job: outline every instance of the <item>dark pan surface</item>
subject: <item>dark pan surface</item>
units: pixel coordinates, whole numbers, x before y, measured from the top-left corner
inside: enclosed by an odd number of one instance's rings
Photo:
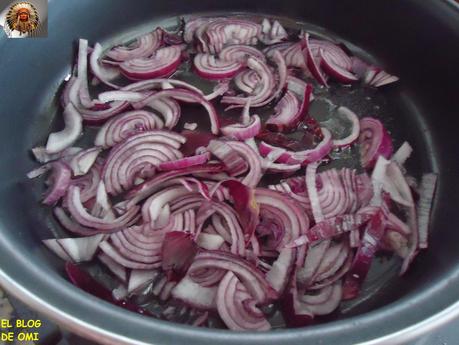
[[[191,344],[220,343],[254,343],[351,344],[380,337],[412,325],[442,310],[459,299],[459,231],[459,215],[456,210],[459,203],[459,171],[457,135],[457,82],[459,75],[459,35],[458,12],[451,3],[436,1],[377,1],[370,6],[364,1],[238,1],[188,1],[152,2],[139,0],[133,5],[121,0],[61,2],[49,1],[49,35],[47,39],[8,40],[0,37],[0,102],[1,118],[0,129],[2,173],[0,184],[0,248],[2,277],[21,286],[42,301],[94,327],[148,343],[187,343]],[[41,246],[40,239],[51,237],[48,211],[38,204],[41,190],[25,179],[25,173],[35,166],[27,150],[45,139],[56,110],[55,96],[62,80],[69,72],[74,50],[72,45],[79,36],[106,43],[123,40],[145,31],[159,23],[173,23],[165,19],[173,16],[207,11],[223,13],[246,12],[287,16],[307,25],[314,32],[335,35],[358,54],[366,54],[402,79],[398,86],[381,91],[379,95],[358,94],[353,97],[340,97],[340,90],[334,90],[332,98],[337,104],[349,106],[359,114],[366,113],[383,118],[399,144],[402,139],[408,140],[416,150],[408,169],[413,173],[433,171],[440,174],[432,225],[433,232],[430,249],[420,255],[406,276],[397,279],[394,263],[380,265],[373,275],[377,281],[383,277],[384,287],[377,291],[368,283],[364,303],[343,308],[342,320],[308,328],[273,332],[269,334],[244,334],[198,329],[147,319],[116,308],[77,290],[62,278],[62,264]],[[114,343],[105,337],[106,343]],[[387,269],[389,274],[381,275]]]

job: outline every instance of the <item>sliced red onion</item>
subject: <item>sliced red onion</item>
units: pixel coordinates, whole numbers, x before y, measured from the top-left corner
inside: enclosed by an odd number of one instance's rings
[[[114,90],[116,91],[107,91],[103,92],[98,95],[98,98],[100,101],[105,103],[115,101],[121,101],[136,102],[141,100],[145,98],[145,94],[140,92],[134,91],[118,90]]]
[[[62,259],[71,259],[69,260],[75,263],[78,263],[92,260],[98,248],[99,243],[103,240],[104,235],[100,234],[92,236],[79,238],[70,238],[54,239],[44,240],[43,242],[48,248],[54,252],[59,256],[61,256],[63,251],[67,256],[67,258],[65,257]],[[62,249],[57,249],[60,247]]]
[[[106,122],[99,130],[94,143],[96,146],[100,146],[105,148],[110,147],[125,140],[128,137],[135,134],[156,129],[162,129],[164,125],[163,121],[155,114],[144,110],[135,110],[120,114]]]
[[[320,52],[322,51],[327,60],[334,65],[344,70],[349,71],[352,69],[352,60],[340,46],[331,42],[323,40],[314,39],[310,39],[310,44],[311,50],[313,55],[316,59],[320,57]]]
[[[178,177],[192,174],[205,173],[217,173],[221,172],[223,168],[222,165],[217,164],[209,165],[204,165],[192,166],[183,169],[165,172],[161,173],[157,175],[153,178],[147,181],[132,189],[126,196],[129,201],[128,205],[131,206],[136,204],[140,201],[154,193],[162,188],[162,184],[174,178]]]
[[[119,69],[110,67],[104,65],[100,63],[101,57],[103,53],[103,48],[99,43],[95,43],[92,53],[90,55],[90,64],[91,70],[95,77],[102,82],[108,86],[117,89],[120,87],[110,81],[116,78],[120,75]]]
[[[382,181],[383,183],[383,189],[390,195],[391,199],[400,204],[409,207],[413,206],[414,202],[410,188],[399,166],[394,162],[392,162],[387,165],[386,169],[386,173]]]
[[[242,141],[255,137],[259,133],[261,129],[261,121],[258,115],[254,115],[250,117],[250,123],[246,125],[237,123],[237,124],[230,125],[220,128],[223,135],[228,137],[234,139]]]
[[[246,69],[235,76],[237,77],[234,78],[234,82],[237,88],[244,92],[248,94],[252,94],[260,81],[260,77],[255,70]]]
[[[280,248],[298,237],[309,229],[309,220],[301,206],[284,194],[264,188],[257,188],[255,196],[262,213],[267,207],[272,212],[276,211],[276,219],[283,222],[282,225],[285,231],[282,238],[279,243]]]
[[[184,129],[192,131],[196,129],[197,129],[198,125],[199,124],[192,122],[194,123],[190,123],[186,122],[183,126]]]
[[[239,215],[239,219],[244,230],[244,237],[246,244],[250,241],[254,233],[259,221],[259,208],[255,196],[255,192],[253,189],[246,186],[240,182],[235,180],[227,180],[222,183],[222,185],[228,188],[230,196],[233,200],[234,208]]]
[[[204,29],[204,41],[202,45],[203,52],[215,54],[220,52],[223,48],[225,44],[240,44],[253,45],[257,43],[257,38],[261,30],[260,25],[248,20],[233,18],[219,18],[209,23]]]
[[[342,289],[341,282],[339,281],[332,285],[322,288],[318,294],[316,293],[312,295],[304,294],[299,295],[299,300],[303,308],[307,308],[312,314],[317,315],[324,315],[329,314],[335,310],[339,305],[341,301],[342,297]]]
[[[296,250],[289,248],[285,248],[280,251],[279,256],[273,264],[270,270],[267,272],[266,277],[267,280],[276,291],[280,294],[282,294],[288,283],[289,278],[295,262],[295,258]]]
[[[219,54],[220,59],[226,61],[244,63],[247,61],[248,57],[254,57],[263,61],[265,58],[264,54],[261,51],[254,47],[246,45],[235,45],[230,45],[222,49],[222,50]]]
[[[123,61],[119,66],[122,73],[129,79],[138,80],[165,77],[174,73],[180,64],[181,60],[181,48],[178,46],[167,47],[158,49],[152,57],[146,58],[137,58]]]
[[[181,279],[185,274],[192,263],[194,258],[198,251],[198,246],[194,241],[190,233],[179,231],[173,231],[167,233],[164,239],[161,252],[162,260],[162,268],[168,276],[168,279],[176,281]]]
[[[337,64],[333,63],[333,58],[328,51],[321,50],[320,48],[319,53],[320,65],[329,76],[342,83],[351,83],[357,81],[358,77],[344,68]],[[342,64],[345,65],[344,61]]]
[[[139,81],[129,84],[122,88],[123,90],[130,91],[139,91],[137,92],[145,91],[149,91],[158,89],[160,90],[171,89],[171,85],[174,89],[176,87],[193,91],[198,94],[204,96],[203,92],[198,88],[184,81],[179,80],[170,78],[153,78],[155,79],[150,79]]]
[[[202,232],[201,232],[198,237],[197,236],[196,242],[200,248],[207,250],[216,250],[220,249],[220,248],[225,241],[223,237],[217,234],[213,234]]]
[[[155,53],[157,49],[161,46],[163,33],[161,29],[157,29],[150,33],[145,34],[137,38],[136,39],[135,43],[127,46],[118,46],[111,49],[106,55],[110,58],[117,61],[123,61],[140,58],[148,57]]]
[[[79,39],[78,57],[77,66],[78,89],[77,92],[78,93],[77,97],[79,102],[74,104],[76,105],[81,103],[84,107],[90,108],[98,104],[92,100],[89,94],[87,74],[88,50],[88,41],[84,39]]]
[[[405,164],[406,160],[411,156],[413,149],[409,143],[405,141],[394,154],[391,159],[391,160],[395,162],[401,167]]]
[[[172,290],[172,296],[177,299],[182,301],[188,305],[200,309],[207,310],[211,310],[216,309],[216,303],[217,287],[206,287],[202,286],[195,282],[186,275]]]
[[[213,201],[215,202],[210,202],[202,203],[198,211],[196,222],[197,222],[199,228],[198,233],[207,219],[215,213],[219,215],[225,222],[227,226],[220,233],[220,226],[214,222],[214,225],[217,225],[216,229],[224,238],[228,238],[231,245],[230,252],[243,256],[245,252],[245,237],[244,232],[238,220],[238,215],[235,210],[226,204],[226,203]],[[190,273],[192,277],[194,275]]]
[[[60,152],[52,154],[47,153],[47,152],[45,147],[35,147],[32,149],[32,153],[36,160],[40,163],[48,163],[48,162],[60,159],[67,161],[76,154],[81,151],[82,151],[82,148],[78,147],[70,147]]]
[[[116,101],[107,105],[107,107],[103,109],[97,110],[88,109],[84,109],[78,108],[85,123],[93,125],[99,125],[104,122],[108,119],[120,113],[129,107],[129,103],[124,101]]]
[[[159,270],[142,270],[132,269],[129,276],[128,289],[127,289],[129,293],[132,293],[136,291],[140,290],[145,287],[148,283],[152,282],[156,278],[157,278],[159,274]]]
[[[193,156],[183,158],[173,161],[164,162],[160,164],[159,165],[158,169],[162,171],[166,171],[177,170],[187,168],[191,166],[201,165],[207,163],[211,155],[207,152],[205,153]]]
[[[255,71],[260,78],[260,82],[256,85],[260,86],[250,98],[252,107],[256,107],[261,105],[272,96],[275,86],[274,76],[271,71],[268,65],[264,61],[254,57],[249,57],[247,61],[247,65],[250,69]],[[220,102],[224,104],[245,105],[248,100],[248,97],[224,96]]]
[[[311,207],[315,222],[318,223],[323,221],[324,217],[322,211],[322,209],[318,195],[316,183],[316,173],[319,163],[315,162],[308,165],[306,169],[306,184],[309,198],[310,198]]]
[[[206,24],[213,20],[215,20],[215,18],[200,17],[194,17],[196,18],[191,18],[187,20],[184,27],[183,38],[186,43],[192,43],[193,40],[197,29],[202,27]]]
[[[296,277],[297,283],[303,286],[309,286],[312,284],[312,280],[318,269],[326,253],[330,246],[331,241],[325,240],[309,246],[307,254],[304,260],[299,267],[296,272]]]
[[[326,80],[320,69],[319,62],[317,58],[313,56],[312,48],[310,42],[310,38],[309,33],[305,33],[304,38],[303,36],[302,42],[304,46],[303,51],[304,59],[306,62],[308,68],[311,73],[318,82],[326,87],[329,87]]]
[[[264,18],[261,25],[262,26],[261,33],[259,38],[264,44],[269,45],[281,42],[288,38],[288,33],[277,20],[274,20],[272,24],[268,19]]]
[[[228,272],[220,283],[218,289],[216,300],[217,300],[217,308],[219,315],[229,329],[240,331],[265,331],[271,328],[269,323],[266,319],[263,314],[256,306],[256,302],[250,294],[248,293],[246,288],[232,272]]]
[[[185,141],[185,138],[176,133],[158,130],[135,134],[123,142],[113,147],[105,163],[102,174],[108,193],[113,194],[118,194],[125,190],[130,189],[134,184],[136,177],[148,177],[154,174],[156,167],[162,162],[181,158],[182,156],[178,149]]]
[[[382,212],[378,212],[370,221],[365,230],[361,244],[355,256],[351,268],[347,274],[344,283],[343,290],[344,288],[343,297],[346,299],[352,298],[358,295],[362,283],[368,273],[374,255],[377,249],[379,243],[383,238],[385,225]]]
[[[207,251],[199,253],[195,258],[195,259],[189,270],[189,274],[193,275],[193,272],[206,268],[217,268],[231,271],[239,278],[256,301],[262,304],[276,298],[276,293],[266,280],[262,272],[241,257],[231,253],[222,251]]]
[[[342,147],[347,146],[351,144],[359,138],[360,130],[360,124],[359,119],[356,114],[349,109],[345,107],[340,107],[336,110],[340,115],[345,117],[351,124],[351,130],[350,134],[346,137],[338,140],[333,140],[333,147]]]
[[[85,175],[89,171],[96,161],[97,157],[98,157],[102,150],[101,148],[97,147],[94,147],[81,151],[74,156],[70,162],[70,166],[72,170],[74,176],[78,176]]]
[[[203,97],[208,101],[214,100],[216,98],[225,94],[229,91],[230,87],[230,80],[220,80],[214,87],[213,92],[209,93]]]
[[[137,207],[133,207],[126,211],[126,213],[114,220],[105,220],[97,218],[89,214],[85,209],[81,202],[80,193],[79,187],[75,186],[71,186],[68,190],[67,196],[67,200],[69,211],[73,218],[79,223],[84,226],[85,226],[100,230],[111,230],[121,228],[131,223],[135,218],[139,208]]]
[[[315,148],[307,150],[299,151],[287,151],[280,156],[276,161],[277,162],[291,164],[305,164],[319,161],[329,154],[332,148],[332,137],[330,132],[325,128],[321,128],[323,136],[322,140]],[[279,148],[268,144],[264,142],[260,142],[259,148],[261,155],[265,157],[271,152]]]
[[[422,178],[419,190],[420,190],[420,196],[419,201],[417,207],[418,214],[419,248],[428,248],[428,232],[430,219],[430,215],[435,191],[437,182],[437,174],[431,173],[429,174],[424,174]]]
[[[261,166],[261,160],[258,154],[252,147],[247,144],[243,142],[230,141],[226,143],[240,156],[244,158],[248,165],[249,171],[245,177],[243,178],[241,182],[246,185],[253,188],[257,186],[263,174]]]
[[[382,69],[370,66],[367,70],[364,76],[364,82],[370,86],[379,87],[393,83],[398,81],[400,79],[397,77],[389,74],[383,70]]]
[[[238,73],[242,66],[241,62],[233,61],[235,62],[216,58],[214,55],[201,53],[195,56],[193,61],[195,70],[197,74],[203,78],[210,79],[220,79],[231,78]]]
[[[71,170],[67,164],[61,161],[57,161],[52,163],[51,162],[52,174],[49,178],[51,186],[48,190],[42,202],[47,205],[51,206],[61,199],[66,193],[71,183]]]
[[[288,67],[292,67],[299,68],[305,72],[309,75],[309,70],[308,72],[305,60],[305,57],[302,50],[303,48],[303,44],[302,42],[299,42],[292,44],[282,51],[282,53],[285,59],[286,63]]]
[[[293,91],[288,90],[274,108],[275,112],[267,121],[266,125],[268,129],[282,132],[294,130],[304,118],[308,111],[310,98],[312,93],[312,86],[307,83],[302,94],[297,96]]]
[[[73,104],[69,103],[66,107],[63,113],[64,121],[65,125],[64,129],[58,132],[51,133],[48,138],[46,146],[46,152],[50,154],[56,153],[60,152],[69,147],[73,145],[76,140],[78,139],[82,132],[82,117]]]
[[[229,143],[219,140],[212,140],[207,147],[208,151],[210,152],[224,163],[230,176],[237,176],[243,173],[247,170],[247,165],[245,160],[240,156],[236,150],[232,149],[233,148],[227,144]]]
[[[206,110],[208,112],[211,124],[211,132],[216,135],[218,134],[220,125],[219,124],[219,119],[216,111],[213,105],[208,101],[204,99],[201,95],[186,89],[168,89],[156,93],[148,97],[144,100],[144,104],[151,104],[152,101],[154,101],[166,98],[172,98],[178,101],[189,103],[197,103],[202,105]]]
[[[361,156],[361,165],[366,168],[371,168],[374,166],[379,155],[381,155],[386,158],[390,157],[393,149],[391,139],[383,125],[378,119],[367,117],[360,120],[360,133],[359,140]]]

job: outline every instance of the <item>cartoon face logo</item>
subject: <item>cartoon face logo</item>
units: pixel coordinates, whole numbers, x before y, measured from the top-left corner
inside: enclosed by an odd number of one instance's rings
[[[32,34],[39,25],[39,18],[38,13],[35,7],[31,4],[27,2],[19,2],[11,6],[8,12],[6,17],[6,21],[4,27],[7,34],[10,38],[13,31],[18,31],[19,35]]]

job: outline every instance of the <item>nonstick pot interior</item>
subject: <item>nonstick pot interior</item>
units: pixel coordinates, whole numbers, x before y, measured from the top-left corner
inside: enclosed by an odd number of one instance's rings
[[[49,1],[49,38],[13,40],[0,37],[0,156],[2,164],[0,186],[0,280],[14,294],[75,331],[108,344],[120,343],[235,344],[351,344],[378,339],[386,344],[396,344],[419,334],[421,328],[412,326],[435,315],[459,300],[459,230],[459,214],[456,210],[459,203],[459,146],[457,142],[457,81],[459,77],[459,31],[458,8],[453,2],[433,0],[378,1],[368,2],[363,0],[251,1],[236,0],[226,1],[167,1],[82,0],[78,1]],[[418,172],[434,171],[440,174],[432,221],[432,236],[429,250],[421,253],[406,276],[392,279],[379,291],[336,321],[307,328],[276,331],[258,334],[200,329],[159,321],[130,313],[101,301],[75,288],[64,278],[62,264],[43,248],[40,240],[49,237],[49,211],[39,205],[39,191],[25,177],[25,173],[35,167],[28,150],[44,140],[51,126],[57,103],[55,97],[61,82],[70,71],[76,38],[85,37],[91,42],[109,42],[132,36],[134,32],[146,31],[155,23],[171,16],[203,12],[235,13],[240,12],[259,13],[289,17],[324,29],[367,53],[378,62],[401,78],[399,86],[381,91],[389,103],[392,120],[390,125],[399,138],[408,140],[414,147],[416,153],[411,167]],[[448,319],[446,315],[423,323],[424,331]],[[448,311],[449,315],[457,313],[458,306]]]

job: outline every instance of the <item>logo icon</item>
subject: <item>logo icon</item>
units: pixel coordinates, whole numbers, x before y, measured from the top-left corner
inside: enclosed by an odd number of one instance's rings
[[[28,2],[20,2],[12,5],[9,9],[6,16],[4,27],[4,29],[8,37],[12,37],[13,32],[18,32],[20,36],[28,36],[33,34],[38,27],[40,22],[38,12],[34,5]]]

